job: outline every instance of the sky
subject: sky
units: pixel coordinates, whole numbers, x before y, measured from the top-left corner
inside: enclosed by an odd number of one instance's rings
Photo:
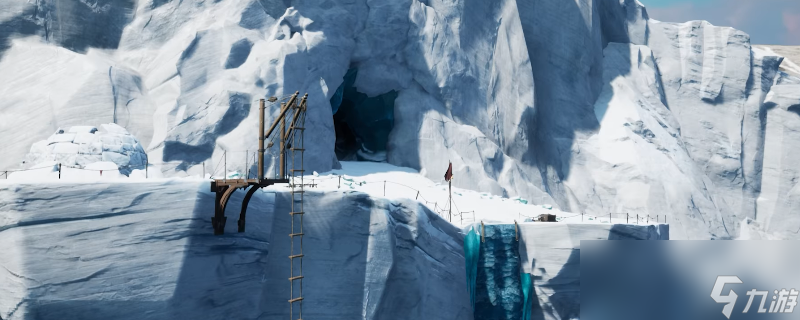
[[[644,4],[650,17],[657,20],[668,22],[683,22],[693,20],[705,20],[716,26],[730,26],[748,33],[753,44],[778,45],[800,45],[800,0],[638,0]]]

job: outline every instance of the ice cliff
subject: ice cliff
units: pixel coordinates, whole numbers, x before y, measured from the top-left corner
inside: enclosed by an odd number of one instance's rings
[[[256,193],[249,205],[247,233],[236,233],[236,223],[223,237],[213,236],[209,219],[213,214],[214,195],[208,191],[208,182],[199,180],[161,180],[157,182],[124,182],[87,184],[59,183],[50,186],[6,184],[0,185],[0,241],[6,244],[0,262],[0,318],[5,319],[270,319],[288,319],[289,278],[289,195],[283,190],[268,190]],[[458,229],[414,201],[377,199],[362,194],[332,193],[309,193],[306,197],[306,211],[303,274],[304,316],[317,319],[471,319],[463,255],[463,237]],[[243,191],[234,195],[228,208],[229,216],[239,212]],[[93,196],[89,206],[85,201],[87,195]]]
[[[768,232],[795,234],[800,225],[797,216],[798,182],[793,164],[798,160],[798,77],[781,71],[782,56],[751,47],[747,33],[702,22],[670,23],[653,20],[636,0],[559,1],[323,0],[223,0],[219,1],[119,0],[65,2],[12,0],[0,4],[0,124],[3,168],[16,166],[32,144],[64,126],[116,122],[141,140],[151,162],[163,161],[167,176],[201,168],[203,162],[219,160],[224,152],[255,151],[257,114],[251,111],[257,98],[309,92],[307,169],[322,171],[337,167],[338,106],[330,100],[340,91],[354,108],[370,108],[370,118],[343,115],[359,149],[368,158],[422,170],[437,180],[449,161],[454,162],[455,185],[484,191],[551,202],[563,210],[597,215],[624,212],[673,216],[673,238],[726,239],[738,236],[740,222],[747,218],[760,222]],[[246,156],[228,158],[228,166],[243,169]],[[341,87],[349,70],[358,70],[352,84]],[[391,117],[373,108],[386,108],[394,95]],[[278,107],[270,106],[270,120]],[[382,123],[391,118],[391,129]]]
[[[39,319],[288,319],[289,271],[290,196],[283,185],[257,191],[249,205],[246,233],[236,233],[236,224],[229,221],[225,236],[214,236],[211,228],[214,194],[208,191],[208,181],[196,179],[161,179],[150,180],[80,183],[56,181],[47,185],[0,182],[0,241],[5,245],[0,262],[0,318],[8,320]],[[473,232],[474,250],[465,250],[464,232],[411,199],[378,197],[348,189],[341,191],[310,190],[306,193],[303,250],[303,316],[318,319],[518,319],[522,313],[533,319],[571,319],[579,312],[579,253],[581,240],[668,240],[668,226],[546,223],[525,223],[518,225],[475,224],[471,227],[485,234],[485,242]],[[227,209],[229,219],[236,220],[244,192],[233,194]],[[474,290],[475,304],[471,303],[470,290]]]

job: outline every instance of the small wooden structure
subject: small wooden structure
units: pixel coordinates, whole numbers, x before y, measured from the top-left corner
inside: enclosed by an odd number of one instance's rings
[[[295,92],[285,103],[281,102],[281,111],[279,115],[273,122],[270,128],[265,132],[265,99],[260,99],[260,110],[258,144],[259,142],[257,179],[216,179],[211,182],[211,191],[216,192],[215,207],[215,214],[212,218],[212,224],[215,235],[222,235],[226,224],[225,207],[234,190],[250,188],[244,198],[238,222],[238,232],[245,232],[246,212],[249,201],[256,190],[275,184],[290,183],[290,177],[287,173],[286,153],[291,150],[293,157],[298,151],[302,156],[303,148],[292,148],[292,142],[297,142],[293,145],[302,147],[303,132],[305,128],[300,124],[304,123],[308,93],[299,99],[299,92]],[[273,179],[266,178],[264,164],[264,141],[271,137],[276,138],[279,142],[280,161],[279,166],[279,176]],[[302,174],[302,159],[299,169],[294,169],[295,161],[292,161],[292,176],[297,172]],[[277,127],[281,127],[276,137],[271,136]],[[278,99],[272,96],[268,101],[275,103]],[[269,142],[268,148],[273,146],[273,142]]]

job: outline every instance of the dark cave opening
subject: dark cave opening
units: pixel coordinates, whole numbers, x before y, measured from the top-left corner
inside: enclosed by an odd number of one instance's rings
[[[386,161],[386,150],[389,134],[392,130],[394,121],[393,116],[394,102],[397,95],[395,90],[373,97],[369,97],[365,94],[357,91],[354,85],[358,70],[357,68],[350,68],[346,74],[343,82],[330,100],[332,109],[336,137],[335,152],[339,161],[365,161],[382,162]]]

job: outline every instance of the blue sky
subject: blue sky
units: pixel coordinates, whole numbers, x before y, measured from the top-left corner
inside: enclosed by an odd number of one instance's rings
[[[693,20],[706,20],[715,25],[722,26],[730,26],[744,31],[751,35],[751,43],[758,44],[789,45],[800,45],[800,0],[638,0],[646,6],[650,17],[657,20],[672,22],[683,22]]]

